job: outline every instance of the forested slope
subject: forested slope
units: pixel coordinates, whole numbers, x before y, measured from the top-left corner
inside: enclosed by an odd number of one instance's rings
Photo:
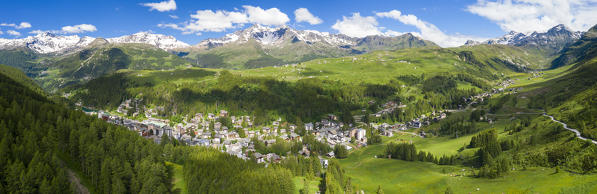
[[[224,193],[231,191],[266,193],[271,189],[277,193],[293,193],[292,174],[284,168],[266,169],[244,160],[213,150],[185,146],[164,136],[161,146],[123,127],[116,126],[86,115],[79,111],[69,109],[60,104],[50,101],[43,96],[3,74],[0,74],[0,164],[0,193],[22,192],[27,193],[70,193],[71,189],[66,171],[71,170],[79,172],[78,176],[87,182],[90,191],[101,193],[170,193],[172,189],[171,180],[164,162],[169,161],[185,165],[185,176],[214,179],[208,175],[218,176],[224,184],[211,190],[204,190],[194,185],[194,179],[189,179],[188,185],[198,193]],[[239,182],[244,175],[254,177],[257,182]],[[194,161],[209,160],[213,166],[203,165]],[[218,166],[228,162],[228,169]],[[200,172],[212,172],[207,174],[196,174]],[[236,170],[245,169],[244,174]],[[264,190],[255,190],[251,188],[259,188]]]

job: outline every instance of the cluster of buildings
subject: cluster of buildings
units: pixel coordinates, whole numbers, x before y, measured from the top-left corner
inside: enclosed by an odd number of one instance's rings
[[[250,116],[240,116],[230,115],[226,110],[222,110],[218,113],[197,113],[190,118],[186,114],[181,123],[173,124],[168,120],[155,118],[160,107],[149,109],[142,107],[147,120],[139,121],[115,115],[111,115],[103,111],[87,113],[96,115],[105,121],[124,126],[139,133],[139,135],[150,138],[159,143],[161,136],[166,135],[173,137],[190,145],[213,147],[241,158],[248,159],[250,153],[256,153],[252,156],[259,162],[278,162],[282,157],[273,153],[263,154],[257,154],[251,140],[255,138],[267,145],[275,144],[277,140],[290,141],[301,141],[303,137],[298,134],[296,125],[284,123],[279,118],[266,126],[254,126]],[[367,146],[367,133],[366,129],[350,126],[346,126],[334,115],[330,114],[319,122],[303,124],[306,133],[314,135],[316,140],[327,144],[331,147],[338,145],[346,146],[349,151],[354,146],[358,147]],[[408,122],[392,124],[385,123],[379,124],[371,124],[371,127],[379,131],[382,135],[392,137],[396,132],[414,128],[419,128],[446,118],[446,112],[434,112],[429,116],[423,115]],[[502,92],[507,87],[515,82],[511,80],[507,80],[498,84],[498,89],[473,96],[464,99],[467,105],[481,102],[493,94]],[[124,101],[115,112],[127,115],[128,111],[135,110],[133,117],[140,113],[140,99],[130,99]],[[369,116],[380,117],[384,114],[388,114],[398,109],[407,106],[390,101],[383,105],[381,110]],[[222,117],[230,118],[230,123],[226,124],[219,122]],[[305,146],[299,153],[308,156],[310,152]],[[333,152],[327,155],[333,157]],[[425,137],[424,133],[418,135]]]
[[[198,113],[191,117],[185,116],[181,123],[172,124],[170,120],[155,118],[156,110],[145,110],[147,119],[142,121],[135,120],[101,111],[88,111],[87,114],[94,115],[107,122],[123,126],[159,143],[163,135],[173,137],[190,145],[211,147],[247,160],[251,155],[259,162],[279,162],[283,157],[273,153],[263,154],[257,153],[251,139],[255,138],[267,145],[273,144],[280,140],[285,141],[301,141],[302,137],[297,134],[297,125],[284,123],[279,119],[266,126],[254,126],[250,116],[237,116],[231,115],[225,110],[221,110],[219,114],[209,113]],[[343,124],[337,121],[337,117],[331,114],[327,118],[315,123],[308,123],[304,125],[305,132],[313,134],[318,141],[324,142],[333,147],[338,144],[343,145],[349,149],[353,149],[349,144],[352,138],[356,146],[366,146],[367,138],[365,129],[354,128],[349,131],[342,131]],[[127,115],[127,110],[137,109],[134,105],[135,100],[126,100],[119,107],[116,112]],[[221,117],[225,117],[231,121],[227,126],[219,121]],[[308,156],[310,152],[305,146],[300,153]]]

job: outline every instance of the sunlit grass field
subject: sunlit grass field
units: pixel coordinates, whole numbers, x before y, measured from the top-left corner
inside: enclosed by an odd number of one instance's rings
[[[383,153],[385,145],[372,145],[352,152],[347,159],[340,160],[341,165],[352,179],[354,184],[367,192],[375,192],[380,184],[385,193],[442,193],[449,187],[456,193],[554,193],[571,191],[575,193],[590,193],[596,189],[597,175],[579,175],[567,172],[561,172],[554,175],[555,170],[550,168],[529,168],[525,170],[515,170],[500,178],[493,179],[469,177],[473,173],[471,168],[459,166],[442,166],[426,162],[411,162],[393,159],[375,158],[375,155]],[[418,149],[436,154],[455,152],[464,143],[470,141],[470,136],[466,136],[455,139],[446,140],[445,138],[431,138],[423,140],[409,135],[402,135],[396,137],[384,138],[384,143],[395,141],[399,139],[412,139]]]

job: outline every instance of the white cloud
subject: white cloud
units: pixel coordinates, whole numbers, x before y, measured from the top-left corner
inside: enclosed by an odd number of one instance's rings
[[[180,30],[184,30],[184,29],[180,27],[176,24],[158,24],[157,26],[161,28],[170,28]]]
[[[380,28],[378,27],[378,23],[373,16],[369,16],[363,17],[358,13],[352,13],[354,14],[350,17],[343,16],[343,20],[337,20],[335,24],[331,27],[343,34],[353,37],[364,37],[370,35],[376,35],[381,34]]]
[[[406,33],[400,32],[399,32],[391,30],[387,30],[382,34],[385,36],[399,36],[404,34]]]
[[[30,31],[29,34],[39,34],[44,33],[49,31],[36,30],[32,30],[34,31]]]
[[[496,23],[505,31],[514,31],[526,33],[535,31],[542,32],[546,31],[552,27],[559,24],[563,24],[574,30],[581,31],[585,31],[597,23],[597,19],[595,10],[597,10],[597,0],[516,0],[496,1],[478,0],[476,4],[467,6],[467,11],[484,17]]]
[[[200,32],[221,32],[227,30],[241,27],[245,24],[250,23],[266,25],[281,25],[286,24],[289,20],[288,16],[276,8],[272,8],[265,10],[259,7],[249,6],[244,5],[244,10],[227,11],[225,10],[199,10],[190,16],[192,20],[177,24],[158,24],[158,27],[165,28],[170,28],[182,31],[183,34],[200,34]]]
[[[173,0],[168,0],[170,1],[166,1],[155,3],[146,3],[140,4],[143,6],[150,7],[149,11],[153,10],[156,10],[160,12],[163,12],[176,10],[177,6],[176,7],[176,2]]]
[[[443,47],[451,47],[463,45],[467,40],[483,40],[486,38],[481,38],[469,36],[459,35],[447,35],[434,25],[425,21],[421,20],[414,15],[410,14],[404,16],[399,10],[392,10],[388,12],[382,12],[376,13],[377,16],[383,18],[389,18],[394,19],[404,24],[413,26],[417,28],[420,32],[411,33],[422,38],[426,40],[430,40]]]
[[[290,20],[287,15],[276,8],[272,8],[265,10],[259,7],[256,7],[246,5],[242,7],[246,9],[245,10],[248,16],[249,21],[252,23],[267,25],[282,25],[286,24]]]
[[[32,26],[30,23],[26,22],[22,22],[17,26],[14,28],[19,29],[31,28]]]
[[[62,27],[62,32],[65,33],[75,33],[92,32],[97,31],[97,29],[94,25],[88,24],[81,24],[77,25],[71,26],[66,26]]]
[[[312,25],[322,24],[320,23],[324,22],[319,18],[315,16],[311,13],[309,11],[307,8],[299,8],[294,11],[295,16],[295,20],[298,22],[306,22]]]
[[[7,34],[14,36],[20,36],[21,35],[20,32],[18,32],[13,30],[9,30],[8,29]]]
[[[174,19],[178,19],[180,18],[176,15],[169,15],[170,18]]]
[[[174,25],[170,24],[169,27],[176,29],[181,30],[189,34],[204,31],[219,32],[223,31],[227,29],[234,28],[247,22],[248,20],[246,14],[239,12],[232,12],[219,10],[215,12],[211,10],[200,10],[195,13],[191,15],[192,20],[186,23],[183,27],[179,27],[175,23]],[[176,27],[173,26],[176,25]]]
[[[2,33],[4,32],[0,31],[0,35],[4,34]]]
[[[10,23],[11,24],[7,23],[0,23],[0,26],[4,26],[13,27],[17,29],[21,29],[30,28],[33,26],[30,23],[26,22],[21,22],[21,23],[17,25],[18,24]]]

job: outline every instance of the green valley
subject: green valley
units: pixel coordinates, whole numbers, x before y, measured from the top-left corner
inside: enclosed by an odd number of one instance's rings
[[[597,193],[597,26],[590,18],[597,6],[591,1],[509,1],[443,2],[334,2],[277,2],[279,7],[259,7],[273,2],[206,2],[199,3],[171,0],[135,3],[107,0],[101,6],[90,2],[91,8],[67,1],[52,3],[35,2],[43,8],[10,1],[0,13],[8,19],[0,22],[0,193],[219,193],[341,194],[390,193]],[[359,10],[340,17],[331,16],[355,8]],[[43,12],[44,23],[24,15],[39,18]],[[32,20],[16,23],[17,16]],[[470,34],[459,31],[468,25]],[[500,37],[486,38],[504,32]]]

